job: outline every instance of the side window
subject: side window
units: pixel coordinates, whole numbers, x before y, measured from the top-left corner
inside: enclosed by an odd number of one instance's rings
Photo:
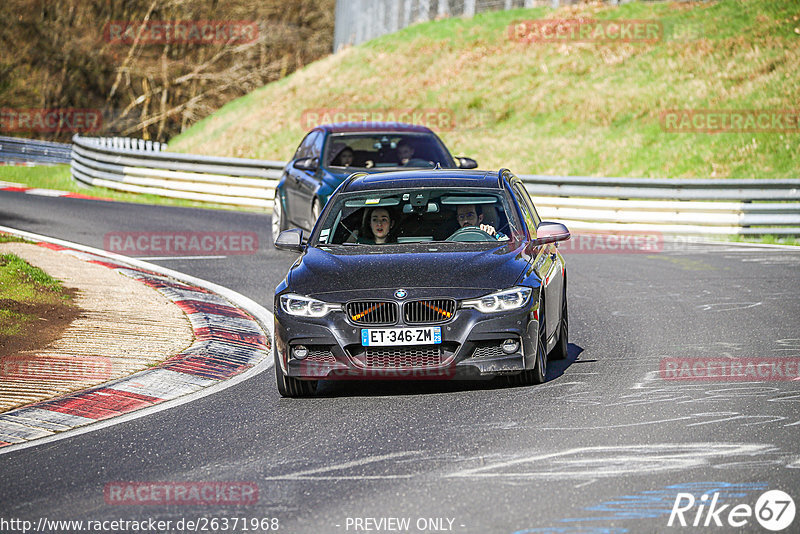
[[[315,157],[312,153],[317,139],[322,137],[319,131],[312,131],[304,138],[297,150],[295,154],[293,159],[299,159],[304,158]]]
[[[514,196],[522,212],[530,237],[535,239],[537,226],[531,210],[522,193],[516,184],[514,187]]]
[[[314,139],[310,148],[310,154],[306,157],[316,158],[321,161],[321,156],[325,137],[322,132],[318,132],[318,134],[315,139]]]
[[[523,185],[519,183],[515,185],[515,190],[517,190],[519,195],[527,206],[531,213],[535,224],[533,228],[538,228],[538,226],[541,222],[541,219],[538,214],[536,210],[533,202],[529,194]]]

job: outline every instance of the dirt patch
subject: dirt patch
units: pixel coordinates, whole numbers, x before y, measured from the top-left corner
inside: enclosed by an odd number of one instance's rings
[[[82,310],[70,302],[77,296],[77,290],[73,288],[64,288],[63,293],[69,296],[71,300],[52,304],[28,304],[9,299],[0,299],[0,310],[5,310],[13,313],[29,316],[30,320],[23,325],[24,331],[15,335],[6,335],[0,330],[0,358],[13,355],[22,351],[35,351],[45,348],[52,342],[60,337],[74,319],[78,317]]]

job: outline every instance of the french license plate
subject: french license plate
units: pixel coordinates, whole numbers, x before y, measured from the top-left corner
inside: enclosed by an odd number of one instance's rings
[[[442,343],[441,334],[441,327],[426,327],[424,328],[402,328],[380,329],[361,329],[361,336],[362,346],[391,346],[408,345],[431,344],[438,344]]]

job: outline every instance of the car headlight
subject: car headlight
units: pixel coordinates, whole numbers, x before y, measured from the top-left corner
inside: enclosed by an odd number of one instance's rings
[[[475,299],[466,300],[462,302],[462,307],[474,308],[484,313],[491,313],[517,309],[524,307],[529,300],[532,292],[531,288],[517,286]]]
[[[315,317],[322,317],[333,311],[338,311],[342,309],[340,304],[332,304],[308,297],[294,294],[285,294],[280,297],[281,308],[287,313],[294,316]]]

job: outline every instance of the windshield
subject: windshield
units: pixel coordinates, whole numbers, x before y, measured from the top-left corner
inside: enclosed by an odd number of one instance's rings
[[[412,167],[417,168],[433,168],[437,163],[444,168],[454,168],[455,164],[448,152],[434,134],[384,133],[373,133],[369,134],[332,134],[327,137],[322,159],[327,167],[356,169]]]
[[[516,211],[505,192],[495,189],[457,188],[416,188],[410,189],[381,190],[337,195],[312,238],[311,246],[341,245],[345,246],[394,244],[399,245],[433,242],[478,242],[491,243],[515,241],[523,238],[524,232]]]

